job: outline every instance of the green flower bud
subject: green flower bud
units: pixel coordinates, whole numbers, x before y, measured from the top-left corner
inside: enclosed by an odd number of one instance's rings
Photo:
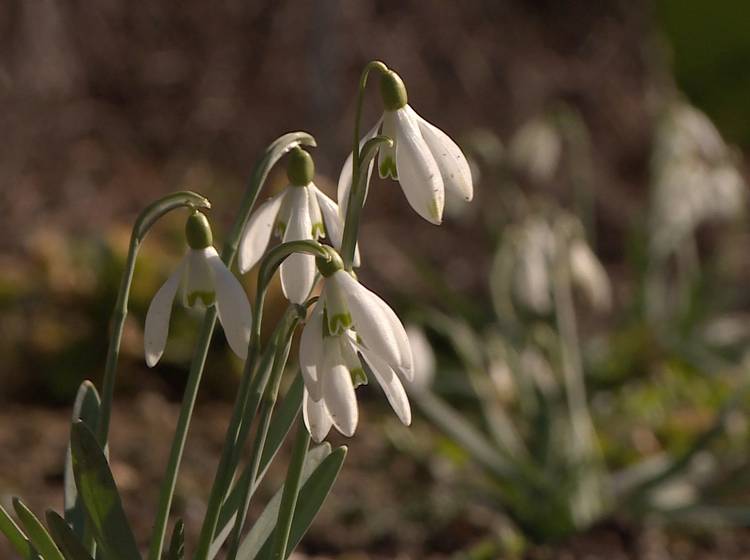
[[[343,261],[337,252],[331,247],[324,246],[329,256],[328,260],[321,257],[316,257],[316,264],[319,271],[323,277],[328,278],[338,271],[344,269]]]
[[[313,180],[315,168],[313,160],[309,153],[297,146],[290,151],[287,163],[287,175],[291,184],[297,186],[306,186]]]
[[[194,211],[187,219],[185,227],[185,233],[187,242],[190,248],[196,250],[204,249],[213,245],[212,233],[209,222],[204,214],[198,211]]]
[[[380,75],[381,79],[380,86],[383,103],[386,110],[393,111],[403,108],[408,102],[407,92],[404,83],[398,74],[391,70]]]

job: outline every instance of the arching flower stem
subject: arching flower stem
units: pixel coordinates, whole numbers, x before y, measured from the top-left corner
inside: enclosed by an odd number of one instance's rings
[[[188,431],[208,351],[217,317],[216,307],[212,306],[205,314],[191,365],[163,483],[161,487],[160,496],[148,558],[150,560],[161,560],[167,524],[175,489],[177,477],[183,454]],[[293,132],[282,136],[269,145],[261,159],[256,163],[240,206],[240,210],[227,238],[221,254],[222,260],[228,268],[231,268],[237,253],[240,237],[263,185],[272,167],[286,152],[299,145],[315,146],[315,139],[305,132]]]

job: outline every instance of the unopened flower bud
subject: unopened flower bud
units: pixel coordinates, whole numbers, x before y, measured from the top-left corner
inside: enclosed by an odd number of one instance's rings
[[[291,184],[297,186],[307,186],[313,179],[315,170],[313,160],[309,153],[297,146],[290,151],[287,164],[287,176]]]
[[[185,227],[185,233],[187,242],[190,248],[196,250],[204,249],[213,245],[212,233],[209,222],[204,214],[198,211],[194,211],[187,219]]]
[[[395,111],[402,108],[407,105],[408,101],[406,88],[402,80],[398,74],[391,70],[381,75],[380,89],[383,102],[385,109],[389,111]]]

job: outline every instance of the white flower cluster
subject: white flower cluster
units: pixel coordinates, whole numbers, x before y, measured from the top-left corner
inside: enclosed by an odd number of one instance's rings
[[[658,128],[655,141],[655,155],[652,163],[654,180],[651,225],[653,233],[652,250],[657,254],[665,254],[671,251],[701,224],[709,220],[734,218],[742,215],[746,196],[746,184],[734,161],[732,150],[725,144],[716,128],[706,115],[684,102],[677,102],[667,110]]]
[[[365,367],[377,379],[399,419],[407,426],[411,421],[411,411],[404,384],[414,381],[412,350],[405,329],[393,310],[380,298],[360,284],[332,249],[328,262],[300,252],[291,255],[282,263],[280,272],[283,291],[290,303],[304,304],[311,295],[319,274],[322,278],[322,294],[312,309],[301,336],[299,361],[305,384],[303,406],[305,422],[315,442],[324,439],[332,426],[347,437],[353,435],[359,422],[355,387],[368,381]],[[433,224],[441,223],[446,191],[470,201],[474,194],[469,164],[458,146],[446,134],[420,117],[406,102],[406,90],[398,76],[390,70],[380,77],[385,113],[362,140],[361,146],[379,132],[392,140],[392,146],[380,149],[378,165],[381,177],[399,180],[407,199],[417,213]],[[210,229],[204,216],[196,212],[188,221],[186,232],[190,250],[180,265],[155,296],[148,311],[145,328],[145,349],[148,366],[156,365],[166,344],[172,301],[181,285],[184,305],[215,305],[231,349],[244,360],[250,340],[252,313],[244,291],[213,249]],[[290,184],[281,193],[262,203],[248,221],[238,247],[239,272],[246,273],[264,256],[273,233],[284,242],[327,238],[336,250],[341,250],[352,181],[352,155],[346,160],[339,178],[338,205],[313,184],[314,164],[309,154],[297,146],[290,152],[287,173]],[[359,256],[356,250],[353,266],[359,266]]]

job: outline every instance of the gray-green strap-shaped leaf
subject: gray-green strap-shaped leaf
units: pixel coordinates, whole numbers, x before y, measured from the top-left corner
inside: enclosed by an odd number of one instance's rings
[[[58,513],[52,510],[47,510],[46,515],[47,525],[51,536],[59,548],[66,560],[92,560],[91,556],[85,547],[66,522]]]
[[[85,515],[82,504],[79,499],[73,474],[71,451],[68,445],[64,475],[64,502],[65,520],[71,525],[73,532],[82,539],[84,534]],[[94,385],[86,379],[79,388],[74,403],[72,417],[72,422],[81,421],[87,425],[92,432],[96,430],[99,419],[100,407],[100,398]]]
[[[268,468],[276,455],[298,414],[301,407],[304,385],[302,377],[298,375],[290,387],[283,401],[273,418],[269,427],[267,438],[260,461],[259,472],[253,492],[263,478]],[[212,559],[229,534],[242,498],[241,491],[250,475],[250,470],[248,465],[236,481],[222,507],[217,525],[218,529],[208,558]],[[326,457],[330,452],[330,446],[326,444],[315,449],[320,449],[327,446]]]
[[[346,456],[347,448],[343,446],[333,451],[321,461],[311,474],[307,474],[308,464],[312,461],[320,447],[309,450],[302,476],[303,485],[298,498],[287,547],[287,556],[297,545],[305,534],[329,493],[340,471]],[[242,544],[237,556],[238,560],[266,559],[270,557],[273,541],[272,537],[278,515],[283,488],[273,498],[259,518]]]
[[[23,560],[38,560],[39,556],[31,543],[27,537],[4,508],[0,505],[0,530],[7,538],[13,548]]]
[[[174,527],[169,547],[167,552],[165,555],[165,560],[182,560],[184,556],[185,548],[184,538],[185,534],[185,527],[182,519],[178,519]]]
[[[71,434],[71,446],[74,476],[78,490],[94,530],[96,541],[102,549],[103,555],[107,560],[141,560],[135,539],[124,512],[119,494],[104,454],[91,430],[82,421],[73,423]]]
[[[13,497],[13,505],[17,515],[29,539],[33,546],[42,556],[46,560],[65,560],[61,552],[44,526],[28,507],[17,497]]]
[[[248,557],[248,550],[254,550],[253,555],[257,552],[271,533],[275,525],[282,496],[282,489],[279,490],[268,503],[258,519],[254,523],[250,532],[241,545],[237,557],[239,558]],[[314,471],[331,452],[331,445],[326,442],[308,451],[303,469],[302,480],[306,481]],[[232,516],[226,530],[226,535],[219,535],[212,546],[209,558],[213,558],[218,552],[226,537],[231,530],[234,516]]]

